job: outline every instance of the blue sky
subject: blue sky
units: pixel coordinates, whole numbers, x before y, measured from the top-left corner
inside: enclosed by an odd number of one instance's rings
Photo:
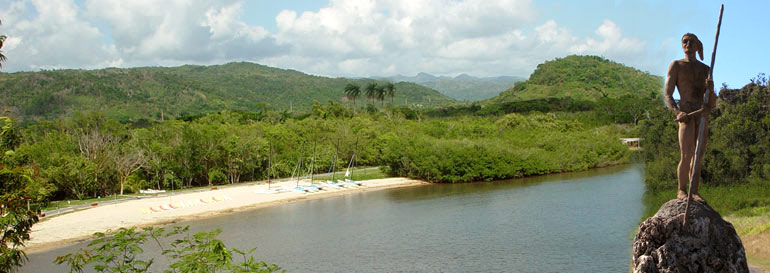
[[[542,62],[572,54],[598,55],[663,77],[670,61],[683,57],[679,40],[686,31],[696,33],[704,45],[705,64],[710,62],[720,1],[643,1],[621,0],[572,1],[488,0],[341,0],[325,1],[207,0],[132,0],[0,0],[1,33],[9,36],[2,51],[9,59],[2,67],[3,72],[32,71],[43,69],[92,69],[108,67],[171,66],[186,64],[210,65],[238,61],[246,61],[318,75],[336,77],[359,77],[396,75],[414,75],[419,72],[451,76],[463,73],[478,76],[516,75],[527,76]],[[764,51],[770,44],[770,37],[765,30],[770,24],[770,1],[731,1],[726,4],[715,70],[715,81],[736,88],[747,83],[760,72],[769,72],[770,55]]]

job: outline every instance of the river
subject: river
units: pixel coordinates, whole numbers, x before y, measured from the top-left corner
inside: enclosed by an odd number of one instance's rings
[[[231,248],[248,249],[256,247],[254,254],[258,259],[277,264],[289,272],[381,272],[404,271],[431,272],[628,272],[632,238],[643,212],[643,170],[641,165],[626,165],[578,172],[491,182],[452,184],[435,184],[352,194],[286,204],[182,223],[195,231],[223,229],[219,237]],[[86,242],[58,249],[29,255],[30,261],[20,272],[68,272],[66,267],[51,264],[54,258],[84,247]],[[149,255],[158,256],[154,246],[146,249]],[[159,257],[155,263],[166,264],[165,258]]]

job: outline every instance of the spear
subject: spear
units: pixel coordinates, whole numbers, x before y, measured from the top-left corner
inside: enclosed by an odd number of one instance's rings
[[[683,222],[683,226],[686,226],[687,222],[689,209],[692,199],[693,180],[700,175],[701,159],[703,148],[703,144],[705,132],[706,115],[700,113],[700,122],[698,130],[698,137],[696,146],[696,150],[694,158],[695,163],[692,170],[689,183],[688,193]],[[724,5],[721,5],[720,9],[719,16],[712,55],[708,79],[713,81],[713,74],[718,41],[721,25]],[[704,94],[704,107],[707,107],[709,102],[710,92],[707,90]]]

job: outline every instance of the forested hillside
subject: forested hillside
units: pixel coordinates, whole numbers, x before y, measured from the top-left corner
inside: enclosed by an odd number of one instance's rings
[[[124,69],[114,68],[95,70],[64,70],[0,74],[0,110],[9,110],[11,115],[19,119],[53,119],[69,115],[75,110],[102,111],[108,118],[125,121],[143,118],[151,120],[171,119],[184,115],[193,115],[224,110],[237,111],[255,111],[267,107],[278,110],[288,110],[309,111],[314,101],[325,103],[329,100],[337,102],[344,101],[344,86],[349,83],[364,85],[374,81],[367,79],[355,80],[314,76],[291,70],[278,69],[252,63],[241,62],[210,66],[152,67]],[[396,106],[427,107],[447,104],[453,100],[431,89],[412,83],[401,82],[395,84],[395,96],[392,100]],[[358,107],[366,105],[359,102]]]
[[[550,98],[569,98],[579,101],[596,101],[602,98],[620,98],[626,96],[649,97],[658,95],[662,90],[663,78],[596,56],[579,56],[573,55],[540,64],[527,81],[518,84],[514,87],[503,92],[498,96],[488,101],[494,103],[503,103],[511,101],[519,101]]]

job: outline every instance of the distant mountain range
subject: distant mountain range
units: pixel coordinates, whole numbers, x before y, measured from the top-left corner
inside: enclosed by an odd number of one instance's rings
[[[298,71],[275,68],[248,62],[209,66],[189,65],[174,67],[109,68],[96,70],[61,70],[34,72],[0,73],[0,111],[9,111],[12,116],[21,119],[54,119],[69,115],[78,110],[105,112],[107,117],[123,121],[145,118],[150,120],[175,118],[184,115],[192,115],[225,110],[234,111],[259,111],[263,105],[278,110],[310,111],[314,100],[326,104],[328,100],[345,103],[347,107],[352,107],[352,102],[345,100],[344,88],[349,82],[363,86],[374,80],[368,79],[329,78],[310,75]],[[397,82],[393,106],[426,107],[450,105],[454,100],[432,89],[410,82]],[[364,107],[366,98],[359,98],[358,107]],[[390,97],[385,102],[390,103]]]
[[[422,72],[412,77],[400,75],[385,77],[371,77],[377,79],[395,82],[413,82],[438,91],[443,94],[456,100],[477,101],[491,98],[496,96],[503,91],[513,87],[515,83],[526,80],[524,77],[510,76],[488,77],[481,78],[468,75],[469,74],[462,74],[455,77],[441,76],[436,76]]]

